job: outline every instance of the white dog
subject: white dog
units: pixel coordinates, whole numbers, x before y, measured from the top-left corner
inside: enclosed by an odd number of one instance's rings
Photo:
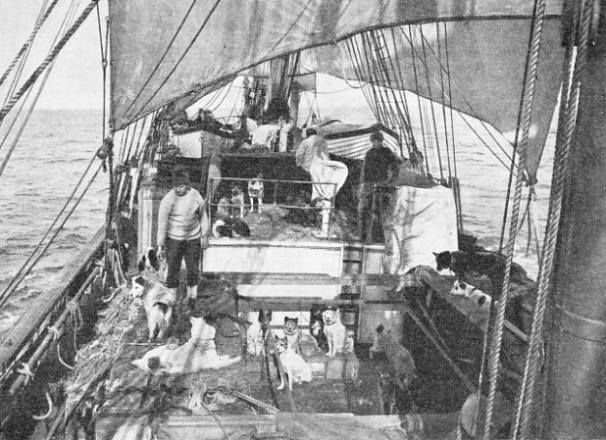
[[[248,181],[248,194],[250,205],[250,212],[254,212],[254,200],[257,199],[258,213],[262,213],[263,199],[264,193],[263,174],[259,173],[256,178],[252,179]]]
[[[328,351],[327,355],[331,357],[344,352],[347,335],[346,328],[340,321],[339,310],[332,308],[328,308],[322,312],[322,317],[324,325],[323,330],[328,342]]]
[[[229,366],[240,361],[240,356],[232,358],[227,355],[219,355],[216,350],[215,340],[216,329],[203,318],[190,317],[190,321],[192,325],[190,339],[182,346],[166,345],[158,347],[148,352],[140,359],[132,361],[132,364],[146,372],[170,374],[177,374],[192,373],[204,369],[217,369]]]
[[[142,276],[133,277],[130,295],[136,298],[142,298],[147,318],[148,329],[149,333],[148,338],[150,342],[156,340],[162,340],[169,327],[173,309],[176,299],[174,293],[158,282],[153,280],[149,280]]]
[[[285,385],[285,380],[284,375],[288,375],[288,387],[292,392],[292,385],[294,380],[299,384],[312,381],[312,373],[311,368],[307,362],[289,346],[287,338],[277,338],[276,351],[283,367],[284,373],[280,374],[281,382],[277,389],[282,390]]]

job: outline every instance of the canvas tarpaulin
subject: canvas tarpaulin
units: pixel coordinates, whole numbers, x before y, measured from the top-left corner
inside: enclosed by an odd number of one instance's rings
[[[428,266],[435,267],[435,257],[433,252],[439,252],[458,249],[458,241],[455,204],[452,192],[449,188],[438,186],[427,188],[421,188],[409,186],[401,186],[394,191],[390,214],[384,224],[385,245],[386,253],[384,263],[386,273],[402,275],[418,266]]]

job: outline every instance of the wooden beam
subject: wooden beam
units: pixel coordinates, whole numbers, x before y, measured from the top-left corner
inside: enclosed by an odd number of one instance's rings
[[[303,273],[299,274],[287,273],[264,273],[242,272],[214,272],[204,274],[217,276],[238,284],[249,285],[329,285],[352,286],[377,286],[393,288],[397,286],[404,287],[419,287],[424,285],[416,281],[415,277],[384,274],[346,274],[340,277],[332,277],[326,274],[315,274]]]

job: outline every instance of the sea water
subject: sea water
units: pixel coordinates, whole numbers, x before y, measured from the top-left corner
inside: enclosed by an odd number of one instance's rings
[[[102,115],[100,111],[64,110],[42,110],[35,112],[0,180],[0,292],[2,292],[41,239],[69,197],[75,185],[102,142]],[[461,185],[463,218],[465,231],[478,237],[478,244],[494,251],[499,246],[504,205],[507,190],[508,170],[486,148],[472,132],[459,125],[455,129],[454,144],[456,148],[457,172]],[[0,339],[15,323],[34,298],[47,287],[69,259],[82,247],[103,224],[108,197],[108,173],[101,172],[45,256],[25,279],[15,293],[0,311]],[[539,228],[542,235],[548,206],[551,161],[553,157],[554,133],[550,132],[537,187]],[[514,260],[524,266],[532,277],[536,276],[538,266],[534,243],[527,248],[527,228],[524,227],[518,240]],[[0,151],[1,161],[8,149],[8,143]],[[99,166],[99,160],[95,159],[94,170]],[[89,172],[85,184],[93,173]],[[524,200],[520,214],[524,212]]]

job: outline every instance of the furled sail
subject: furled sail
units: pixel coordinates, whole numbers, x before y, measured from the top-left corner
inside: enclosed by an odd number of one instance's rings
[[[452,102],[454,108],[474,115],[492,124],[505,134],[514,133],[521,96],[533,2],[528,0],[471,2],[467,0],[439,0],[419,2],[414,0],[296,0],[269,2],[256,0],[172,1],[120,0],[110,0],[110,21],[112,64],[112,120],[114,128],[118,129],[177,98],[202,96],[206,88],[247,68],[288,53],[314,48],[313,67],[316,71],[344,76],[349,68],[344,57],[335,43],[364,31],[410,24],[446,22],[449,28],[450,75],[454,84]],[[536,97],[541,106],[534,113],[550,121],[561,71],[556,61],[561,59],[559,28],[560,2],[549,2]],[[439,102],[444,102],[443,89],[428,86],[442,67],[439,62],[428,57],[427,69],[435,71],[428,81],[408,81],[403,87]],[[401,62],[404,67],[413,58],[411,49],[407,57],[403,49]],[[537,121],[537,145],[540,139],[542,122]]]

